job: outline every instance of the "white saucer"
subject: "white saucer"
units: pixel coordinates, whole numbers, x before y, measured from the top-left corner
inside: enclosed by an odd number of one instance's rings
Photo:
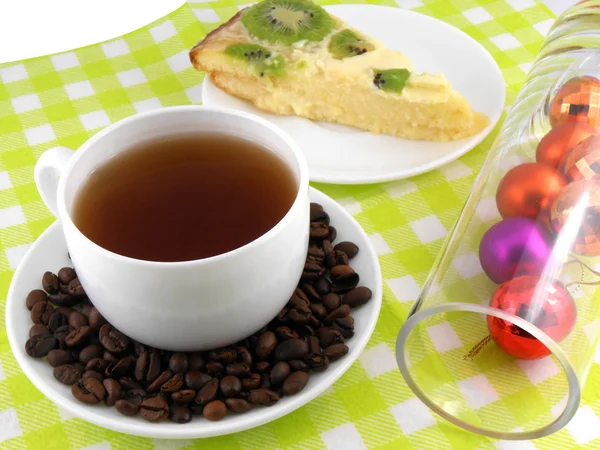
[[[324,8],[366,34],[378,39],[391,49],[402,51],[413,63],[416,71],[445,74],[457,91],[464,95],[474,108],[488,116],[492,122],[480,134],[467,139],[443,143],[407,140],[383,135],[377,135],[341,125],[315,122],[292,116],[279,116],[263,112],[249,103],[227,94],[219,89],[206,77],[203,86],[203,101],[204,105],[227,107],[247,111],[268,119],[286,131],[300,146],[306,156],[312,181],[341,184],[354,184],[380,182],[409,177],[434,169],[456,159],[475,147],[489,134],[501,116],[505,100],[505,82],[497,63],[481,45],[463,32],[443,22],[422,14],[396,8],[370,5],[333,5]]]
[[[330,365],[327,371],[311,375],[309,383],[300,394],[284,398],[272,407],[254,408],[249,412],[239,415],[230,414],[221,422],[210,422],[200,417],[187,424],[178,424],[167,422],[156,424],[146,422],[139,417],[126,417],[119,414],[116,409],[103,406],[87,406],[77,401],[72,395],[70,389],[54,379],[51,366],[44,360],[36,360],[27,356],[24,349],[31,323],[30,314],[25,305],[25,298],[32,289],[40,288],[42,275],[46,270],[56,271],[62,267],[70,265],[60,223],[56,222],[43,233],[26,254],[16,272],[9,290],[6,308],[6,322],[9,341],[16,358],[23,371],[39,390],[57,404],[80,418],[100,426],[120,432],[148,437],[186,439],[223,435],[259,426],[285,415],[306,404],[330,387],[352,364],[358,357],[371,336],[379,314],[382,300],[382,283],[379,262],[367,236],[356,221],[337,202],[311,187],[310,197],[312,202],[320,203],[331,217],[331,222],[339,232],[336,242],[347,240],[355,242],[360,248],[359,254],[350,263],[361,276],[360,284],[370,287],[373,292],[373,299],[368,303],[352,312],[355,322],[355,336],[347,342],[350,350],[346,356]]]

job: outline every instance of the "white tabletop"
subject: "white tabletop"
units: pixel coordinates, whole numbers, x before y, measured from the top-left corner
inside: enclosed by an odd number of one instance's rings
[[[185,0],[26,0],[0,0],[0,63],[20,60],[73,49],[110,39],[138,29],[180,7]],[[543,0],[558,15],[576,0]]]

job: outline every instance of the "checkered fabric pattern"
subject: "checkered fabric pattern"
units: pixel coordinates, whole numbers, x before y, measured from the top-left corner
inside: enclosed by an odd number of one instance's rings
[[[384,305],[373,337],[357,363],[326,393],[297,411],[262,427],[223,437],[192,441],[170,441],[139,438],[105,430],[68,415],[43,396],[21,372],[10,350],[4,326],[4,303],[14,270],[32,242],[55,220],[42,202],[32,179],[35,160],[47,149],[59,145],[76,148],[106,125],[140,111],[172,105],[201,103],[202,75],[190,67],[187,53],[193,44],[245,5],[244,0],[221,0],[187,4],[169,16],[116,40],[64,53],[0,66],[0,449],[176,449],[180,448],[245,449],[259,448],[352,450],[365,449],[541,449],[600,448],[600,365],[592,365],[580,410],[568,426],[551,437],[531,442],[507,442],[495,441],[457,429],[436,416],[415,398],[403,381],[394,359],[394,343],[398,332],[462,206],[477,173],[495,136],[491,134],[479,147],[457,161],[423,175],[407,180],[367,186],[314,185],[340,202],[364,227],[379,255],[384,279]],[[508,85],[508,101],[512,103],[554,17],[546,7],[532,0],[367,0],[371,3],[407,8],[445,20],[478,40],[498,61]],[[445,330],[433,328],[432,336]]]

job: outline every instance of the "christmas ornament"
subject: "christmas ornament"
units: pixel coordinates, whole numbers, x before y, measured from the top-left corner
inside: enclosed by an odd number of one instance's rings
[[[574,78],[566,82],[557,92],[550,104],[548,114],[551,126],[555,127],[566,120],[574,118],[586,122],[594,128],[600,128],[600,80],[594,77],[588,76]]]
[[[557,343],[563,340],[571,331],[575,324],[577,314],[575,302],[569,292],[560,282],[543,279],[538,276],[524,275],[506,282],[498,287],[493,295],[490,306],[520,317],[531,323],[544,332]],[[488,315],[487,319],[490,336],[502,350],[514,357],[520,359],[537,359],[551,354],[550,350],[532,335],[521,328],[507,321]]]
[[[479,255],[481,266],[489,278],[496,283],[501,284],[517,275],[541,273],[551,253],[552,247],[552,236],[542,225],[531,219],[519,217],[505,219],[491,227],[482,238],[479,248]]]
[[[496,201],[499,212],[503,218],[514,217],[523,217],[535,219],[541,211],[551,206],[555,198],[567,183],[565,177],[550,166],[538,163],[526,163],[515,167],[505,174],[500,182],[497,190]]]
[[[551,207],[550,214],[550,225],[554,233],[559,234],[569,220],[577,220],[578,233],[574,238],[573,251],[578,254],[586,256],[600,256],[600,179],[578,180],[569,184],[556,198]],[[583,208],[582,212],[575,215],[570,214],[576,207],[578,211]]]
[[[600,136],[591,136],[579,143],[567,157],[563,167],[564,173],[569,181],[575,181],[585,179],[590,179],[600,177]]]
[[[556,169],[560,164],[565,162],[566,158],[577,144],[590,136],[596,134],[596,129],[589,125],[588,123],[575,120],[568,120],[553,128],[541,139],[537,147],[536,154],[536,162],[546,164]]]

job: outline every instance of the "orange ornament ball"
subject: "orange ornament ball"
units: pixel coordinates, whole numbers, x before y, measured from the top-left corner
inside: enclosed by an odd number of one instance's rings
[[[537,147],[536,154],[536,161],[550,166],[556,169],[564,163],[569,153],[583,140],[597,133],[596,129],[587,123],[576,120],[568,120],[551,129],[540,141]]]
[[[557,92],[550,104],[548,114],[551,126],[554,127],[570,119],[575,119],[585,122],[595,128],[600,128],[600,80],[594,77],[586,76],[574,78],[566,82]]]
[[[564,176],[548,165],[537,163],[526,163],[515,167],[506,173],[499,184],[496,195],[497,208],[503,218],[514,217],[524,217],[535,219],[552,205],[555,199],[568,182]]]
[[[600,135],[595,135],[587,138],[577,145],[568,155],[564,164],[564,173],[570,182],[587,179],[600,178]]]

